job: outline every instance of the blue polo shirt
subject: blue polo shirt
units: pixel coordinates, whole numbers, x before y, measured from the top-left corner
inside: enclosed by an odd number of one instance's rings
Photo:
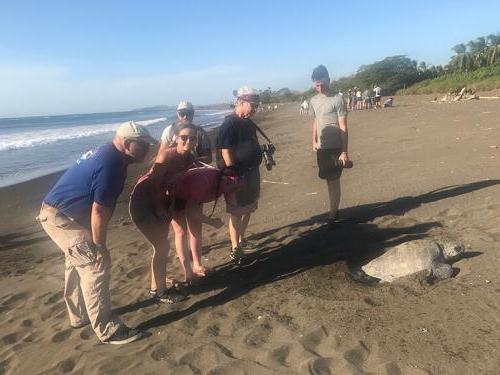
[[[95,150],[86,153],[70,168],[63,174],[56,184],[43,200],[47,204],[58,209],[67,216],[83,226],[90,228],[91,213],[93,201],[105,207],[114,208],[117,200],[123,189],[126,177],[128,156],[117,150],[113,144],[109,143]]]

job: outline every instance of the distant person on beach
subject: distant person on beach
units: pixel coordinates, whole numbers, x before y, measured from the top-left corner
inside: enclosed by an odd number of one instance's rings
[[[382,93],[382,89],[380,86],[376,85],[375,85],[373,90],[374,94],[374,107],[377,108],[381,108]]]
[[[385,108],[389,107],[393,107],[393,98],[388,98],[390,99],[385,100],[383,106]]]
[[[356,95],[356,101],[357,105],[356,109],[360,110],[364,108],[363,107],[362,92],[360,88],[357,88]]]
[[[227,116],[219,129],[217,141],[217,158],[219,168],[231,168],[239,175],[243,177],[244,185],[234,193],[226,195],[226,210],[229,215],[229,231],[231,243],[230,258],[237,261],[244,256],[243,248],[252,247],[245,240],[245,233],[252,213],[257,209],[260,190],[260,179],[259,166],[262,160],[262,155],[256,132],[256,125],[251,119],[259,103],[259,95],[257,91],[248,87],[243,87],[238,90],[235,110],[233,114]]]
[[[309,106],[307,100],[304,100],[301,104],[300,111],[300,115],[303,115],[308,113],[308,108]]]
[[[312,71],[312,79],[315,91],[319,93],[310,100],[310,113],[313,118],[312,129],[312,148],[317,154],[317,161],[319,169],[319,178],[326,180],[329,194],[330,208],[328,218],[328,223],[333,226],[336,222],[338,217],[338,208],[340,203],[341,193],[340,179],[342,172],[342,167],[337,164],[345,165],[349,162],[348,151],[347,110],[345,102],[342,97],[330,95],[329,87],[330,85],[330,79],[329,74],[325,66],[320,65]]]
[[[364,109],[371,109],[371,102],[370,91],[369,89],[365,89],[363,92],[362,96],[364,105]]]
[[[64,173],[43,201],[39,217],[42,227],[65,255],[65,286],[64,297],[69,315],[70,324],[74,328],[80,328],[90,323],[100,342],[111,344],[125,344],[139,339],[144,335],[140,331],[128,328],[119,317],[112,313],[109,286],[110,282],[111,258],[106,245],[107,229],[119,196],[123,189],[129,164],[142,161],[148,153],[150,145],[157,142],[150,135],[146,128],[129,121],[119,127],[112,142],[86,154]]]

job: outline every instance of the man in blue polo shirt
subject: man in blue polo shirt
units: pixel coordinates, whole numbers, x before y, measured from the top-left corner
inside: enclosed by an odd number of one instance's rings
[[[146,128],[129,121],[120,126],[112,142],[82,156],[72,167],[67,170],[43,200],[39,218],[43,228],[65,255],[65,289],[64,296],[68,311],[71,327],[79,328],[90,323],[96,334],[103,343],[116,344],[126,344],[142,337],[142,333],[134,329],[130,329],[116,316],[112,314],[109,288],[111,261],[106,245],[107,228],[118,198],[123,189],[128,165],[143,160],[149,150],[149,145],[156,142],[150,135]]]

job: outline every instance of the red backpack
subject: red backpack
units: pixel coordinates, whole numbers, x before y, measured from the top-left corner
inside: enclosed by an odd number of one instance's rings
[[[215,200],[223,194],[231,193],[242,185],[241,177],[237,176],[223,176],[222,171],[211,166],[204,166],[202,167],[192,168],[186,171],[177,178],[174,185],[174,195],[182,199],[193,201],[197,203],[207,203]]]

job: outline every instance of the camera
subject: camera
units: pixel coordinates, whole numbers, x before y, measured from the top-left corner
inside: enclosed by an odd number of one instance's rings
[[[353,162],[350,160],[347,161],[345,165],[342,161],[341,161],[336,158],[333,158],[332,163],[333,161],[333,167],[336,168],[352,168],[353,166]]]
[[[272,143],[268,143],[261,146],[262,153],[265,165],[267,170],[271,170],[274,165],[275,167],[276,163],[274,160],[273,155],[276,149],[274,145]]]

